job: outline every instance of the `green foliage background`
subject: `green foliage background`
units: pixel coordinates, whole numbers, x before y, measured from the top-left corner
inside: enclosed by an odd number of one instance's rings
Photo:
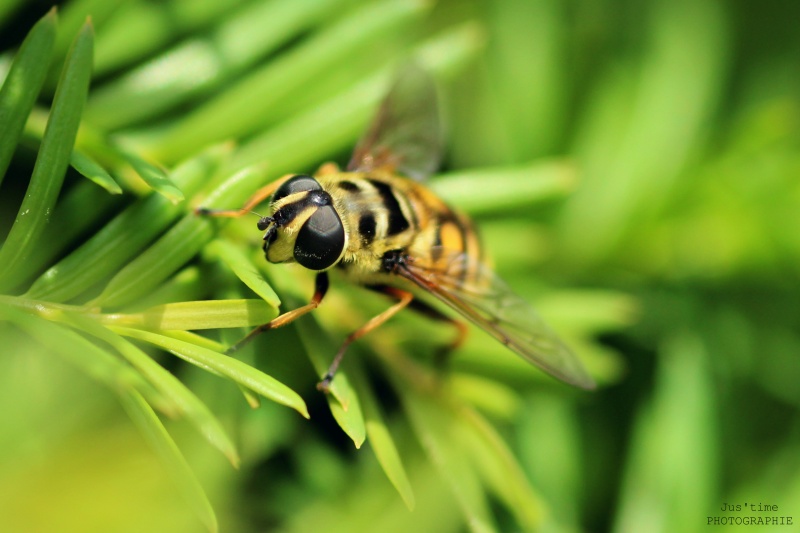
[[[800,39],[794,26],[800,11],[791,4],[677,0],[561,2],[286,0],[73,0],[50,12],[41,2],[0,2],[0,291],[0,517],[12,531],[706,531],[708,517],[791,516],[800,522],[800,323],[798,277],[800,258]],[[552,382],[476,330],[443,374],[431,368],[431,353],[452,334],[408,312],[354,346],[329,398],[313,389],[343,336],[387,304],[381,297],[338,283],[320,310],[292,326],[264,336],[234,359],[221,353],[250,328],[309,298],[313,278],[301,269],[264,264],[254,218],[224,224],[192,216],[195,206],[236,207],[259,186],[286,172],[310,172],[327,159],[342,163],[383,95],[395,69],[413,56],[439,79],[450,134],[445,169],[431,184],[442,197],[475,216],[501,275],[536,307],[575,348],[600,385],[588,394]],[[778,513],[720,512],[722,502],[777,504]]]

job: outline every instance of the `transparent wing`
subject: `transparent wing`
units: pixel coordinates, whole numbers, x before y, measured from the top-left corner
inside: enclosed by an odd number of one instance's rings
[[[400,72],[367,131],[359,142],[347,167],[348,171],[368,171],[381,168],[397,171],[404,175],[422,182],[439,167],[442,148],[441,128],[435,84],[429,73],[416,65],[409,65]]]
[[[529,304],[513,292],[492,270],[463,254],[455,254],[445,260],[436,260],[436,267],[425,266],[428,262],[411,259],[405,264],[399,265],[398,274],[408,279],[452,308],[522,357],[555,377],[583,389],[593,389],[596,385],[581,363],[574,354],[544,322]]]

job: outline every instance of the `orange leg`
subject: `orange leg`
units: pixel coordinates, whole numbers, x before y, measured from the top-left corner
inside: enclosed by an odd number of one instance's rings
[[[399,301],[381,313],[372,318],[368,322],[358,329],[352,332],[345,340],[335,356],[332,363],[321,381],[318,383],[317,388],[321,391],[327,393],[331,383],[347,349],[351,343],[375,329],[384,323],[398,312],[403,309],[411,303],[413,299],[412,293],[402,290],[390,287],[381,287],[380,291],[399,299]]]
[[[450,343],[441,347],[435,352],[434,363],[439,369],[445,367],[452,352],[462,345],[467,337],[469,330],[466,324],[450,317],[425,302],[421,300],[413,300],[411,307],[412,309],[432,319],[450,324],[457,330],[455,339]]]
[[[319,272],[316,277],[315,282],[315,292],[308,304],[293,310],[284,313],[267,323],[259,326],[254,329],[245,337],[227,350],[227,354],[231,354],[240,349],[251,341],[257,336],[263,332],[283,326],[317,308],[327,292],[329,285],[328,277],[326,272]]]
[[[341,172],[337,164],[332,162],[327,162],[320,166],[317,172],[317,175],[324,176],[328,175],[337,174]]]
[[[272,195],[278,187],[288,179],[294,176],[294,174],[287,174],[268,184],[257,191],[254,195],[250,197],[242,207],[238,209],[214,209],[199,207],[195,209],[195,214],[203,216],[238,218],[251,212],[254,208]]]
[[[442,368],[447,366],[451,353],[463,344],[467,337],[469,331],[467,326],[465,323],[455,320],[448,320],[457,330],[457,335],[455,340],[449,344],[440,348],[436,353],[434,361],[437,367]]]

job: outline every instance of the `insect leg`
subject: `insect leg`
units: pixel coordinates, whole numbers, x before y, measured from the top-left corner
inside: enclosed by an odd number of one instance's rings
[[[332,162],[327,162],[320,166],[316,174],[322,176],[336,174],[340,172],[340,170],[337,164]]]
[[[450,324],[457,330],[456,338],[450,343],[438,349],[435,355],[435,365],[440,368],[445,367],[451,353],[456,349],[463,344],[469,331],[465,323],[452,318],[422,300],[417,299],[412,302],[410,306],[413,310],[418,312],[430,318]]]
[[[352,342],[363,336],[381,325],[412,302],[413,298],[412,293],[391,287],[381,287],[378,289],[385,294],[397,298],[399,301],[381,313],[375,316],[362,326],[348,335],[340,348],[336,354],[331,365],[321,381],[318,383],[317,388],[322,391],[327,393],[331,382],[339,365],[347,349]]]
[[[260,189],[246,201],[244,205],[238,209],[214,209],[199,207],[194,210],[196,215],[206,216],[237,218],[247,214],[254,208],[272,195],[279,186],[288,179],[294,176],[294,174],[287,174],[268,184]]]
[[[226,354],[231,354],[241,348],[248,343],[254,338],[263,332],[283,326],[293,321],[303,315],[317,308],[327,292],[329,285],[329,280],[326,272],[319,272],[316,277],[315,282],[315,291],[309,303],[301,307],[284,313],[267,323],[259,326],[254,329],[245,337],[227,350]]]

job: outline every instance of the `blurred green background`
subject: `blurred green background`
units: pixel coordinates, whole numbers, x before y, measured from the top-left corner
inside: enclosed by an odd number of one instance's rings
[[[790,2],[689,0],[585,1],[132,0],[63,2],[55,16],[44,1],[1,0],[0,10],[0,233],[0,515],[8,531],[583,531],[709,531],[708,519],[791,518],[800,524],[800,150],[800,8]],[[544,377],[476,330],[442,375],[430,365],[434,346],[452,334],[407,312],[353,348],[334,396],[326,399],[313,386],[344,335],[387,304],[382,298],[337,282],[318,314],[263,337],[232,363],[219,353],[253,325],[303,301],[313,289],[309,273],[263,262],[254,218],[218,225],[190,214],[195,205],[236,207],[261,184],[286,172],[311,172],[325,160],[345,161],[397,68],[411,57],[431,70],[439,81],[449,137],[444,169],[431,185],[443,198],[475,216],[500,274],[572,344],[600,385],[596,392],[582,393]],[[777,505],[777,511],[721,511],[722,503]],[[792,527],[733,525],[725,530],[770,531]]]

